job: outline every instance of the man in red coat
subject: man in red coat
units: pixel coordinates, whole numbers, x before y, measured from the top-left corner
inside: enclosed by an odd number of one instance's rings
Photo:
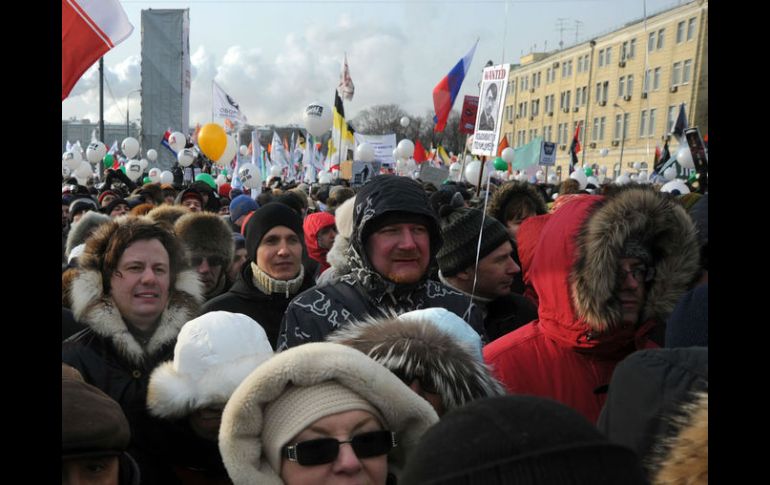
[[[595,423],[606,398],[606,389],[616,364],[635,350],[659,345],[665,319],[697,273],[699,254],[694,227],[686,212],[672,200],[647,188],[635,186],[621,191],[610,197],[582,195],[566,203],[553,213],[543,227],[529,270],[529,276],[539,298],[538,319],[491,343],[484,348],[484,360],[492,366],[496,376],[513,394],[528,394],[552,398],[575,409]]]

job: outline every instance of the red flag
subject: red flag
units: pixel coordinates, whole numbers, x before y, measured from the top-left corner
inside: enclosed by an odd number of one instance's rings
[[[118,0],[62,0],[62,101],[67,97],[76,83],[87,69],[108,51],[127,38],[133,32],[133,27]]]
[[[502,156],[502,151],[510,146],[508,142],[507,136],[503,136],[501,141],[498,146],[497,155],[498,157]]]
[[[414,158],[415,162],[422,163],[428,160],[426,153],[426,151],[418,138],[415,141]]]
[[[569,166],[569,171],[570,175],[574,170],[574,167],[578,164],[577,155],[581,150],[581,147],[579,139],[580,137],[580,131],[581,123],[579,120],[577,123],[576,129],[570,148],[571,158],[571,162]]]

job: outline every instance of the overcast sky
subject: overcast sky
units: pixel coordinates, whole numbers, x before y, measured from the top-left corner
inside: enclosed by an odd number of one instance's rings
[[[140,87],[141,11],[148,9],[189,9],[192,75],[190,124],[211,122],[212,78],[238,103],[251,124],[300,124],[304,106],[316,100],[331,105],[346,51],[356,96],[344,106],[349,119],[360,110],[376,104],[397,104],[419,117],[432,108],[432,89],[480,38],[471,67],[454,107],[459,109],[464,94],[478,95],[480,72],[487,61],[517,63],[522,53],[557,49],[561,36],[565,47],[575,44],[575,21],[579,21],[578,42],[612,31],[644,16],[645,3],[648,15],[686,2],[667,0],[535,0],[524,1],[472,0],[211,0],[155,1],[126,0],[121,2],[135,30],[129,38],[105,55],[105,121],[125,123],[127,94]],[[98,121],[98,62],[85,73],[62,105],[62,118],[78,117]],[[135,92],[128,97],[131,120],[140,118],[139,94]],[[561,35],[558,24],[565,26]]]

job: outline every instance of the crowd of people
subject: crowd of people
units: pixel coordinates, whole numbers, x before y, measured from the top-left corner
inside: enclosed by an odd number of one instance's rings
[[[62,179],[62,483],[129,484],[311,484],[328,483],[417,484],[635,484],[708,483],[708,193],[669,194],[650,184],[606,185],[580,191],[571,180],[557,186],[516,181],[494,183],[480,191],[465,183],[446,181],[440,186],[395,175],[378,175],[359,188],[342,179],[326,185],[269,180],[258,194],[202,179],[189,184],[134,184],[118,170],[108,170],[102,183],[86,186]]]

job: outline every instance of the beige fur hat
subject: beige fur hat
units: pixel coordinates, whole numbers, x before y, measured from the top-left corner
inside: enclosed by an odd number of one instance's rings
[[[230,477],[235,485],[258,484],[282,484],[279,474],[269,463],[263,434],[267,426],[264,422],[267,407],[280,398],[289,389],[318,386],[331,381],[346,388],[373,405],[383,419],[385,427],[395,432],[398,445],[389,455],[390,472],[402,469],[409,454],[425,431],[439,420],[430,404],[411,390],[386,368],[357,350],[335,343],[321,342],[305,344],[280,353],[253,371],[234,392],[224,410],[219,435],[219,446],[223,461]],[[333,411],[315,419],[338,412]]]

